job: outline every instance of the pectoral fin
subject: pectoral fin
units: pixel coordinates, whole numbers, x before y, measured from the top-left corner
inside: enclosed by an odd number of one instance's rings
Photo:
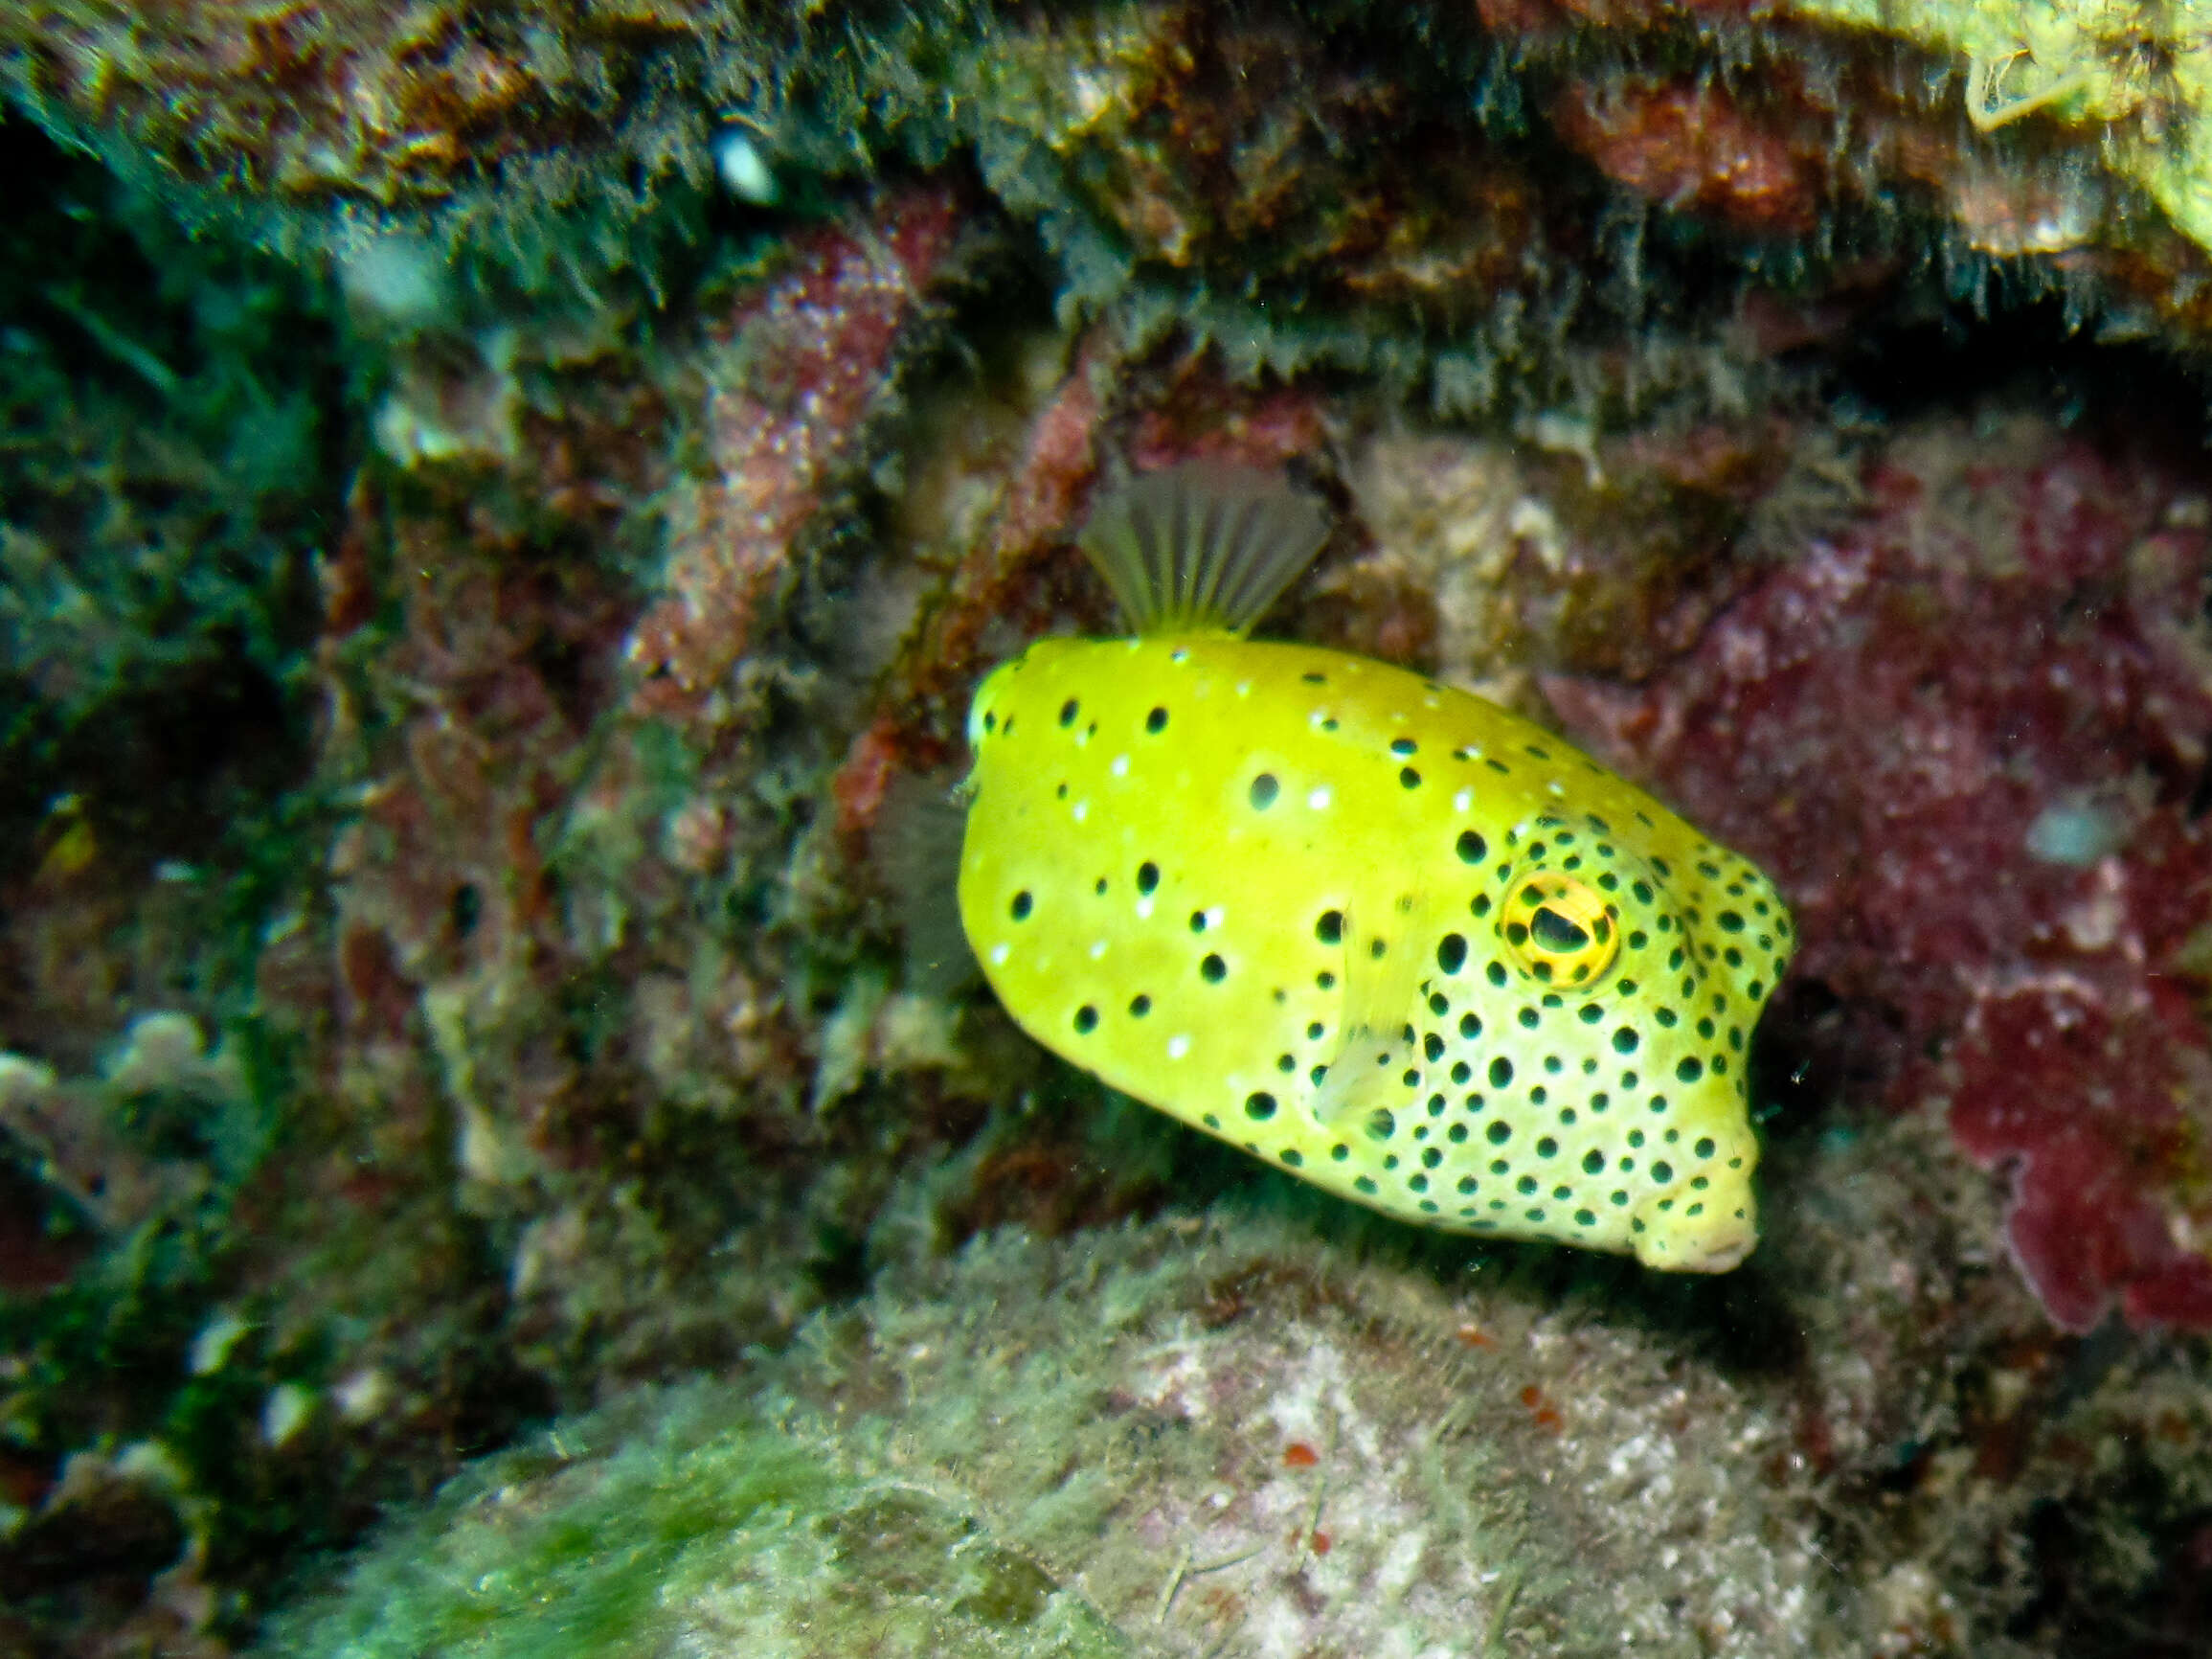
[[[1362,1125],[1372,1112],[1404,1101],[1409,1091],[1404,1076],[1422,1067],[1415,1030],[1408,1017],[1421,989],[1421,960],[1414,946],[1421,905],[1416,895],[1406,893],[1387,906],[1380,925],[1367,926],[1363,912],[1347,906],[1343,923],[1343,1000],[1337,1047],[1309,1108],[1316,1122],[1326,1126]]]

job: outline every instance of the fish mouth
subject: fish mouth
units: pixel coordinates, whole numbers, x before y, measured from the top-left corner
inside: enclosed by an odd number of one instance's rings
[[[1643,1216],[1644,1230],[1635,1235],[1635,1253],[1640,1264],[1656,1270],[1680,1273],[1719,1274],[1733,1270],[1749,1258],[1759,1241],[1755,1203],[1747,1190],[1742,1202],[1707,1218],[1687,1219],[1653,1213]]]

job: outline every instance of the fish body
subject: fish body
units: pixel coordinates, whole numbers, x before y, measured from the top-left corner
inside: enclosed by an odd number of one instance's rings
[[[1720,1272],[1738,1263],[1757,1240],[1745,1060],[1752,1028],[1793,948],[1788,910],[1759,871],[1559,739],[1481,699],[1379,662],[1322,648],[1250,641],[1217,627],[1114,640],[1042,640],[984,680],[969,714],[974,761],[958,893],[963,928],[1003,1005],[1035,1039],[1111,1085],[1344,1197],[1423,1225],[1630,1253],[1656,1268]]]

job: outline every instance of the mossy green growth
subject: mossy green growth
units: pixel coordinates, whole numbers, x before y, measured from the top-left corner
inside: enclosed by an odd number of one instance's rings
[[[995,1543],[961,1506],[920,1487],[847,1472],[830,1451],[761,1417],[726,1389],[705,1384],[627,1400],[474,1466],[358,1561],[335,1601],[307,1603],[276,1626],[263,1651],[295,1659],[417,1659],[428,1655],[527,1659],[587,1653],[606,1659],[681,1651],[768,1659],[958,1653],[987,1659],[1114,1659],[1132,1650],[1108,1622],[1023,1554]]]
[[[2176,0],[2149,8],[2129,0],[1795,0],[1791,10],[1803,16],[1872,30],[1964,59],[1966,113],[1976,127],[1989,132],[2039,113],[2077,129],[2111,172],[2146,192],[2186,237],[2212,249],[2212,0]],[[2079,224],[2062,212],[2038,228],[2043,243],[2020,251],[2058,252],[2086,239],[2093,206],[2085,199]],[[2062,195],[2080,198],[2083,192],[2062,186]]]
[[[305,763],[307,652],[317,619],[312,572],[342,512],[345,470],[332,447],[341,365],[323,284],[219,239],[194,239],[169,217],[164,202],[0,114],[0,168],[22,180],[0,241],[0,858],[24,874],[66,840],[54,873],[99,875],[142,860],[230,868],[257,824]]]

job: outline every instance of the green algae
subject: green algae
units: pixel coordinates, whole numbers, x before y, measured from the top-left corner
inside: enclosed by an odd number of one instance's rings
[[[277,1622],[263,1659],[527,1659],[575,1651],[801,1659],[869,1653],[1049,1659],[1283,1650],[1355,1653],[1485,1650],[1572,1656],[1810,1651],[1859,1618],[1847,1595],[1831,1607],[1805,1485],[1787,1464],[1788,1408],[1774,1382],[1722,1380],[1666,1333],[1613,1329],[1501,1282],[1443,1289],[1425,1276],[1283,1224],[1212,1217],[1102,1230],[1054,1243],[1010,1229],[979,1239],[956,1258],[890,1266],[858,1303],[809,1321],[790,1347],[727,1376],[634,1396],[465,1471],[432,1506],[370,1546],[334,1598],[299,1602]]]
[[[0,98],[160,197],[180,221],[336,271],[358,313],[390,332],[660,306],[906,169],[973,170],[1001,210],[1006,241],[1051,263],[1064,318],[1106,317],[1137,351],[1182,332],[1245,380],[1317,369],[1369,374],[1449,413],[1596,400],[1612,378],[1586,337],[1703,295],[1696,263],[1668,262],[1640,208],[1609,214],[1598,183],[1536,130],[1528,67],[1469,18],[1427,18],[1410,29],[1352,0],[1289,7],[1280,25],[1214,33],[1181,8],[1125,3],[1047,13],[966,0],[795,10],[640,0],[621,26],[587,12],[552,29],[497,6],[452,25],[530,90],[530,117],[498,99],[472,114],[425,103],[416,145],[382,131],[352,146],[317,140],[318,123],[349,125],[350,97],[305,69],[298,117],[272,122],[259,100],[290,67],[249,74],[197,50],[189,32],[144,32],[124,53],[85,0],[0,28]],[[303,61],[355,64],[365,84],[413,85],[413,57],[447,19],[437,3],[400,26],[367,5],[317,7],[301,20]],[[1584,202],[1600,238],[1603,262],[1637,271],[1627,284],[1587,282],[1581,228],[1541,227],[1526,203],[1535,178]],[[85,30],[72,60],[102,63],[113,84],[97,99],[39,48],[60,17]],[[749,199],[718,178],[716,156],[734,136],[777,187],[769,200]],[[1677,393],[1695,380],[1646,351],[1635,374]],[[1693,315],[1677,355],[1707,355],[1714,343]],[[1410,148],[1435,158],[1409,186],[1400,170]],[[525,48],[534,32],[558,53]]]
[[[2098,135],[2094,142],[2102,164],[2144,192],[2183,234],[2201,247],[2212,248],[2212,57],[2206,42],[2212,9],[2201,0],[2179,0],[2155,7],[2104,0],[1797,0],[1789,10],[1805,16],[1899,37],[1952,57],[1964,72],[1966,115],[1975,127],[1990,133],[2035,116]],[[2080,230],[2056,212],[2037,231],[2056,252],[2079,239]],[[2058,198],[2089,196],[2078,184]]]
[[[296,777],[305,759],[297,673],[312,629],[311,567],[335,505],[330,467],[340,370],[324,291],[313,279],[237,245],[194,240],[169,217],[167,199],[128,187],[87,157],[56,149],[21,121],[0,119],[0,164],[25,181],[0,241],[0,768],[11,786],[0,806],[0,854],[17,862],[78,832],[54,872],[71,875],[97,862],[98,849],[158,835],[171,860],[236,859],[248,838],[231,832]]]
[[[795,1659],[846,1654],[975,1654],[981,1659],[1113,1659],[1131,1650],[1101,1616],[1026,1556],[995,1542],[961,1506],[919,1486],[849,1473],[823,1444],[780,1429],[730,1391],[706,1384],[629,1400],[471,1468],[420,1515],[395,1529],[354,1569],[335,1608],[281,1621],[264,1651],[293,1659],[410,1659],[428,1654],[510,1659],[586,1652],[611,1659],[686,1649]]]

